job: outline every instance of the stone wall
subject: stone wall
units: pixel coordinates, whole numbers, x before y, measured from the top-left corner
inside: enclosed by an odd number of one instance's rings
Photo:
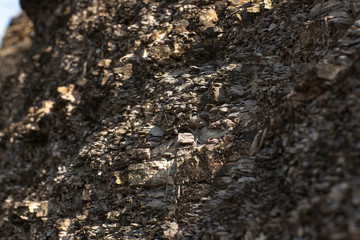
[[[14,20],[7,33],[0,54],[0,113],[0,239],[291,239],[359,239],[358,217],[359,198],[358,167],[359,129],[358,100],[360,4],[355,1],[202,1],[198,0],[186,1],[111,0],[47,1],[23,0],[22,5],[33,24],[24,15]]]

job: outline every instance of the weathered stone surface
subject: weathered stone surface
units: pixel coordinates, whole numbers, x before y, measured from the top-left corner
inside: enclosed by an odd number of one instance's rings
[[[194,135],[190,133],[179,133],[177,137],[176,141],[181,144],[190,144],[194,143],[195,139],[194,140]]]
[[[200,24],[204,26],[205,28],[214,27],[217,21],[218,21],[218,17],[216,11],[213,9],[209,9],[205,10],[204,9],[201,13],[200,11],[199,20]]]
[[[145,185],[152,186],[165,185],[168,181],[169,176],[170,172],[170,169],[174,163],[164,160],[162,161],[153,161],[145,163],[141,163],[129,165],[128,169],[129,173],[128,178],[130,185]]]
[[[9,239],[323,239],[358,239],[359,171],[359,70],[359,4],[356,0],[306,1],[235,0],[213,1],[123,1],[109,0],[47,1],[23,0],[22,4],[33,23],[23,15],[13,21],[3,41],[0,60],[0,238]]]

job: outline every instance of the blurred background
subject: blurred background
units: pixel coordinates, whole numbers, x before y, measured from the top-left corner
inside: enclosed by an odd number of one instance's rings
[[[5,33],[6,29],[10,22],[11,18],[20,14],[21,12],[20,4],[20,0],[0,0],[0,47],[1,45],[2,39]]]

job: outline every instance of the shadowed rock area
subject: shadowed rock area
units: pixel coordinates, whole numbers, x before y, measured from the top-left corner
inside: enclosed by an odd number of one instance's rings
[[[0,53],[0,239],[183,239],[306,240],[311,239],[360,240],[360,4],[355,0],[306,1],[236,0],[167,0],[161,1],[139,0],[103,0],[53,1],[21,0],[24,14],[13,20],[6,33]]]

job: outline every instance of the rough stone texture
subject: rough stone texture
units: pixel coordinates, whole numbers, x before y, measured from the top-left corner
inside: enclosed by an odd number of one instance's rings
[[[176,140],[178,142],[176,143],[185,144],[190,144],[194,143],[194,135],[190,133],[179,133]]]
[[[22,0],[22,5],[32,22],[23,15],[13,21],[3,41],[0,59],[0,239],[296,239],[360,239],[360,196],[359,167],[360,143],[360,94],[359,89],[360,64],[360,4],[354,0],[310,1],[247,1],[233,0],[211,1],[160,1],[110,0],[46,1]]]

